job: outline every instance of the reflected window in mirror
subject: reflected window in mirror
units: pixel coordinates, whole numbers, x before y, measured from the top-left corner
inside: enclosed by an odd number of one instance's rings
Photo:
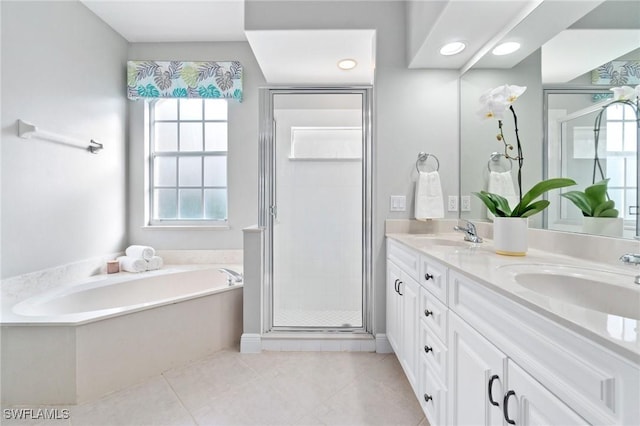
[[[638,194],[638,159],[638,127],[635,108],[626,104],[610,104],[613,99],[602,95],[611,93],[608,88],[582,89],[545,89],[545,142],[546,158],[545,177],[557,176],[570,177],[578,182],[578,186],[561,190],[565,192],[575,190],[583,191],[587,187],[608,177],[608,197],[615,202],[615,206],[619,211],[619,221],[623,221],[619,237],[633,238],[636,233]],[[576,232],[585,232],[585,220],[579,208],[558,193],[550,195],[551,206],[546,213],[545,221],[548,229]],[[599,133],[596,144],[597,117],[602,112]]]

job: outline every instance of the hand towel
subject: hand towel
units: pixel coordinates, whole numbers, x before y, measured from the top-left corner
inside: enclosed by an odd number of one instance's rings
[[[127,256],[121,256],[116,259],[119,263],[120,267],[120,270],[131,272],[142,272],[147,270],[147,263],[144,259],[131,257]]]
[[[507,199],[509,206],[513,209],[518,202],[518,196],[516,195],[512,176],[510,171],[500,172],[490,171],[489,176],[488,187],[487,191],[501,196]],[[488,212],[488,218],[493,220],[494,216],[491,212]]]
[[[152,247],[148,246],[138,245],[130,245],[125,251],[126,256],[133,258],[140,258],[145,260],[149,260],[155,255],[155,251]]]
[[[436,170],[431,172],[420,172],[416,183],[415,200],[415,219],[422,220],[433,218],[444,218],[444,204],[439,174]]]
[[[149,271],[161,269],[163,265],[163,260],[160,256],[154,256],[146,262],[146,270]]]

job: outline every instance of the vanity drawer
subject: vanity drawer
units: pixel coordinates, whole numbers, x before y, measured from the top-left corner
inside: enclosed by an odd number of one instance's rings
[[[431,371],[425,358],[420,356],[420,389],[418,397],[422,408],[428,421],[431,426],[435,426],[446,425],[447,419],[446,413],[447,403],[447,390],[445,386]]]
[[[442,342],[447,342],[447,314],[448,308],[431,293],[424,288],[420,288],[420,296],[419,315],[422,320]]]
[[[447,268],[439,263],[426,256],[420,256],[420,269],[419,273],[420,277],[419,281],[421,285],[435,295],[442,303],[447,304]]]
[[[422,356],[427,362],[427,368],[443,383],[447,383],[446,379],[447,365],[447,348],[443,342],[437,337],[435,335],[431,329],[427,327],[424,321],[421,322],[419,333],[419,350]]]
[[[417,282],[419,278],[419,253],[391,239],[387,239],[387,258],[390,260]]]

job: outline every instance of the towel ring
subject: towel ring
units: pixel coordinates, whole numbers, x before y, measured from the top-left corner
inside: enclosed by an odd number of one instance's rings
[[[418,158],[416,162],[416,169],[418,173],[420,173],[419,164],[421,162],[426,162],[430,156],[431,157],[436,161],[436,167],[435,171],[439,171],[439,161],[438,159],[435,155],[427,153],[421,152],[418,154]]]
[[[492,163],[499,164],[500,160],[501,157],[505,157],[504,158],[509,160],[509,166],[510,166],[508,170],[504,170],[510,172],[513,168],[513,164],[512,160],[507,157],[503,154],[497,152],[493,152],[490,156],[490,158],[488,162],[487,163],[487,168],[489,172],[492,172],[491,165]]]

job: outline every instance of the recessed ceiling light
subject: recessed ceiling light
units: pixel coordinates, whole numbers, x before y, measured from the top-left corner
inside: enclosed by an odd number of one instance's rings
[[[516,51],[520,48],[520,43],[516,42],[505,42],[495,47],[492,52],[495,55],[506,55],[512,53]]]
[[[440,50],[440,54],[443,55],[448,56],[457,54],[463,51],[466,47],[465,43],[461,42],[452,42],[443,46]]]
[[[357,61],[353,59],[343,59],[339,61],[337,65],[340,69],[345,70],[350,70],[356,67],[357,65]]]

